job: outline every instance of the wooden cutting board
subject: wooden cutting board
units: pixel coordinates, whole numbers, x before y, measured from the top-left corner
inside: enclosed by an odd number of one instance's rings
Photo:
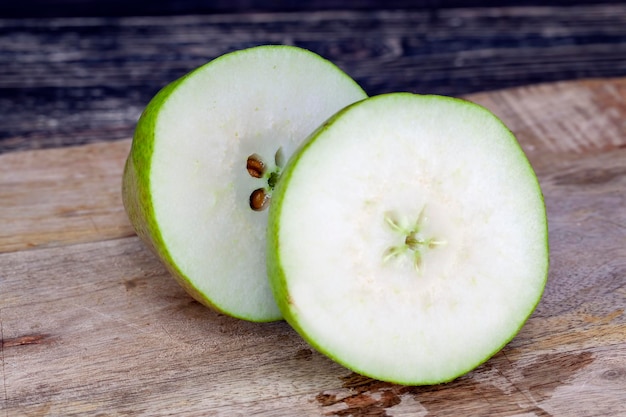
[[[626,144],[626,78],[556,83],[474,95],[467,97],[493,110],[514,130],[537,172],[546,198],[550,227],[551,269],[545,294],[538,308],[517,337],[499,353],[476,370],[446,385],[409,388],[360,377],[310,349],[286,323],[252,324],[217,314],[196,303],[180,288],[133,233],[120,202],[120,177],[130,141],[0,155],[0,333],[2,340],[0,377],[0,416],[139,415],[204,415],[453,416],[626,416]]]

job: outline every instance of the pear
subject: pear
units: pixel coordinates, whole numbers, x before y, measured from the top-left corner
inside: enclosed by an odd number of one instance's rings
[[[138,122],[123,175],[123,202],[129,218],[137,233],[188,293],[200,302],[222,313],[246,320],[262,322],[280,320],[281,314],[273,298],[266,274],[265,255],[265,231],[272,194],[286,160],[305,138],[325,120],[347,105],[365,98],[366,94],[354,81],[335,65],[310,51],[291,46],[261,46],[229,53],[217,58],[164,87],[149,103]]]
[[[452,380],[476,368],[506,345],[518,332],[538,304],[546,283],[549,261],[545,204],[535,173],[511,131],[487,109],[467,101],[446,97],[396,93],[373,97],[346,107],[321,126],[291,157],[272,196],[268,226],[267,263],[272,289],[284,317],[314,348],[353,371],[380,380],[409,385],[436,384]]]

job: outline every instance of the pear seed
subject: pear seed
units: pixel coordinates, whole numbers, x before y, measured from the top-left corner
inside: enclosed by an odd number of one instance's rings
[[[253,154],[247,158],[247,162],[246,167],[249,175],[255,178],[261,178],[265,171],[265,166],[261,159],[259,155]]]
[[[269,204],[270,197],[262,187],[253,191],[250,196],[249,202],[251,210],[260,211],[266,209]]]

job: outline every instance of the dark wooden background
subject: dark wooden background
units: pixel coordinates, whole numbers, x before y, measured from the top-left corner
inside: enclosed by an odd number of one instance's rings
[[[626,5],[621,2],[557,1],[489,1],[429,0],[348,1],[318,0],[310,2],[290,1],[266,2],[251,0],[202,2],[193,0],[155,2],[119,0],[25,0],[0,3],[0,153],[20,150],[55,147],[129,138],[142,108],[162,86],[222,53],[260,44],[290,44],[308,48],[332,60],[356,79],[370,95],[394,91],[455,95],[551,81],[626,75]]]

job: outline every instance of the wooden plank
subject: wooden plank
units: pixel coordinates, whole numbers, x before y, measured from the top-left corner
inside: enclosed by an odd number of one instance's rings
[[[125,159],[130,147],[130,141],[96,144],[84,147],[64,148],[43,151],[33,151],[0,155],[0,222],[0,253],[36,247],[117,238],[134,234],[123,209],[121,199],[121,176]]]
[[[122,0],[30,0],[26,2],[0,3],[0,16],[15,18],[42,18],[54,16],[100,16],[189,15],[227,13],[248,13],[252,10],[265,13],[304,11],[312,12],[322,10],[377,10],[381,8],[392,10],[436,10],[441,8],[464,7],[483,8],[489,6],[513,6],[536,5],[536,1],[492,0],[438,0],[434,2],[430,0],[389,0],[382,4],[375,2],[365,2],[358,0],[316,0],[295,3],[288,0],[277,0],[270,2],[259,0],[214,0],[210,2],[199,0],[187,0],[183,3],[170,1],[158,2],[143,0],[129,2]],[[569,6],[589,4],[589,0],[543,0],[541,5],[565,5]],[[602,3],[611,3],[606,0]]]
[[[466,8],[442,10],[403,10],[222,14],[183,16],[116,18],[0,19],[0,152],[81,144],[129,138],[142,108],[158,89],[196,67],[223,53],[264,43],[292,44],[310,49],[335,62],[357,80],[370,95],[396,91],[458,95],[540,82],[593,77],[626,76],[626,4],[615,3],[583,6]]]
[[[117,240],[5,254],[0,256],[3,271],[1,313],[2,324],[5,406],[9,416],[46,412],[38,415],[81,415],[85,413],[109,412],[154,415],[180,403],[181,411],[198,412],[279,398],[285,393],[299,395],[312,389],[309,377],[322,362],[322,369],[340,368],[319,357],[313,362],[295,356],[306,347],[284,323],[257,325],[213,313],[187,296],[136,238]],[[283,378],[285,369],[292,378]],[[330,383],[332,372],[324,377]]]
[[[551,167],[565,158],[570,159],[626,147],[626,124],[622,121],[626,110],[626,78],[595,79],[534,85],[525,87],[471,95],[466,98],[481,104],[495,112],[509,127],[515,134],[534,166],[540,170],[545,166]]]
[[[208,310],[186,295],[128,228],[119,200],[119,177],[129,141],[56,150],[19,152],[0,156],[0,189],[9,208],[16,203],[20,209],[0,211],[2,222],[29,239],[16,238],[10,233],[0,234],[0,247],[11,248],[0,254],[0,315],[1,357],[0,416],[67,415],[277,415],[543,416],[591,416],[626,415],[626,130],[626,79],[542,85],[469,96],[500,114],[520,138],[538,172],[548,209],[552,263],[546,293],[534,314],[516,338],[499,353],[476,370],[448,384],[429,387],[405,387],[360,377],[310,349],[285,323],[257,324],[235,320]],[[77,210],[88,200],[91,204],[73,225],[57,209]],[[98,229],[89,225],[92,216],[98,219]],[[46,195],[27,191],[55,189]],[[34,248],[24,243],[36,239]]]
[[[436,415],[452,415],[462,409],[465,415],[510,415],[514,411],[526,412],[577,405],[570,412],[555,415],[613,415],[622,409],[626,382],[621,373],[626,362],[626,321],[616,302],[626,297],[623,286],[610,296],[615,288],[598,283],[578,288],[578,292],[594,290],[600,295],[580,305],[571,302],[565,312],[555,315],[549,310],[562,305],[559,295],[548,292],[535,316],[513,342],[496,357],[467,376],[444,386],[409,388],[358,377],[308,348],[285,323],[256,324],[239,321],[211,312],[188,297],[135,238],[18,252],[0,255],[3,272],[2,294],[14,295],[1,301],[0,318],[2,323],[5,405],[7,415],[78,415],[104,413],[147,415],[166,414],[168,410],[189,415],[226,414],[282,410],[278,415],[310,415],[317,412],[338,415],[350,407],[359,412],[380,410],[415,412],[421,410]],[[577,286],[567,269],[553,277],[549,288]],[[606,274],[600,273],[587,278],[602,279]]]

